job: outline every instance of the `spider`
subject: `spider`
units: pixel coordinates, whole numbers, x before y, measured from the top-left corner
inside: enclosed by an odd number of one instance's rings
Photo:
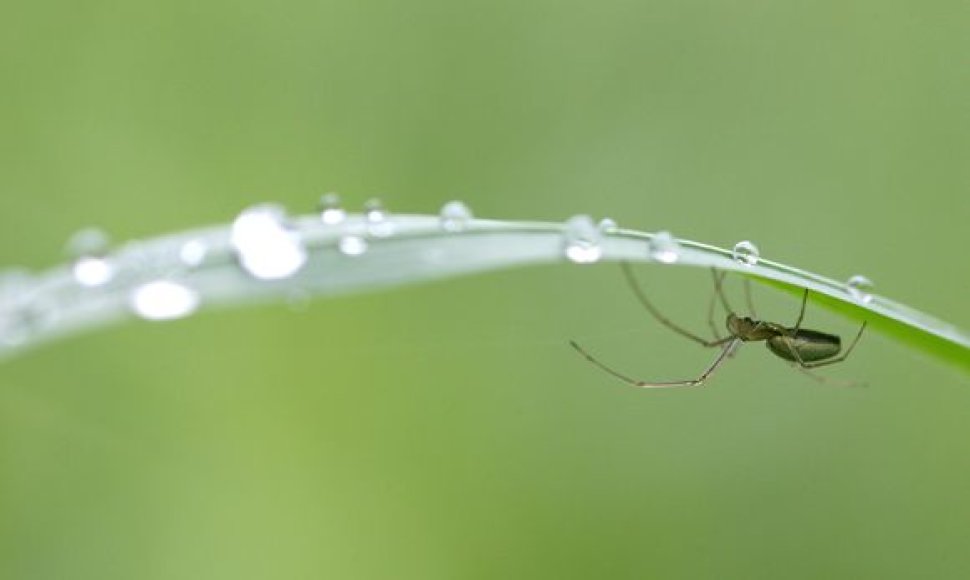
[[[633,386],[644,388],[665,388],[701,386],[743,342],[765,341],[768,349],[775,355],[789,362],[818,381],[827,382],[832,380],[812,373],[812,369],[842,362],[846,360],[860,339],[866,327],[866,321],[862,324],[853,341],[840,357],[841,341],[840,336],[801,327],[809,292],[807,288],[802,297],[800,312],[794,326],[790,327],[777,323],[738,316],[729,305],[721,286],[726,273],[711,269],[714,280],[714,292],[708,306],[708,323],[714,336],[714,340],[708,340],[681,327],[667,318],[649,301],[636,279],[629,264],[621,261],[621,267],[627,282],[634,294],[645,309],[662,324],[677,333],[705,347],[720,347],[721,351],[714,360],[697,378],[663,382],[646,381],[634,379],[613,369],[597,359],[573,340],[569,344],[591,363],[613,376]],[[723,338],[718,334],[714,320],[714,309],[718,299],[727,312],[726,327],[729,335]],[[751,297],[749,280],[744,278],[747,304],[752,316],[757,317]]]

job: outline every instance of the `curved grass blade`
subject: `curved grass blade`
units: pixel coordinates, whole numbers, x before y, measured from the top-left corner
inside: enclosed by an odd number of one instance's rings
[[[270,222],[249,224],[253,240],[240,239],[238,218],[233,225],[212,227],[127,244],[100,258],[111,274],[105,279],[80,279],[77,261],[32,276],[18,272],[0,276],[0,359],[9,358],[56,339],[131,319],[169,319],[189,315],[198,307],[208,308],[286,299],[291,296],[318,296],[362,292],[497,269],[556,262],[632,261],[717,268],[734,271],[791,291],[810,290],[813,301],[851,318],[868,320],[872,328],[970,372],[970,334],[947,323],[877,294],[861,294],[843,283],[781,263],[764,259],[737,260],[729,250],[697,242],[605,225],[598,227],[585,215],[563,223],[482,220],[455,213],[453,204],[449,215],[389,215],[371,210],[363,214],[315,215],[289,219],[272,207]]]

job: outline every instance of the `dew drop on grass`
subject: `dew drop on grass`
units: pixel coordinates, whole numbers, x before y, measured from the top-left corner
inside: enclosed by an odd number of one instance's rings
[[[732,252],[732,256],[735,261],[747,266],[753,266],[757,264],[760,259],[760,252],[757,246],[749,240],[743,240],[734,245]]]
[[[677,262],[680,256],[680,246],[674,237],[668,231],[662,231],[652,235],[648,244],[648,249],[650,257],[654,260],[662,263],[669,264]]]
[[[346,217],[346,212],[342,207],[339,195],[335,193],[327,193],[322,196],[319,202],[319,206],[320,218],[323,223],[327,225],[335,225],[344,221]]]
[[[338,240],[338,248],[341,253],[350,256],[358,256],[364,254],[367,249],[367,242],[362,236],[354,234],[345,234]]]
[[[114,277],[115,267],[106,257],[109,245],[109,240],[107,236],[101,229],[89,228],[78,231],[70,238],[67,244],[68,251],[74,259],[72,266],[72,273],[76,282],[82,286],[91,288],[101,286],[108,283]]]
[[[474,217],[471,211],[462,201],[450,201],[442,207],[439,215],[442,229],[449,232],[457,232],[462,231],[467,228],[469,221]]]
[[[200,266],[205,260],[208,254],[208,247],[202,240],[194,239],[186,242],[182,245],[179,251],[179,258],[184,265],[192,268]]]
[[[566,221],[564,233],[564,253],[568,260],[580,264],[596,263],[602,256],[603,252],[601,242],[602,232],[596,227],[589,215],[577,215]]]
[[[617,231],[618,227],[617,222],[610,218],[603,218],[597,225],[598,229],[603,233],[611,233]]]
[[[252,276],[262,280],[277,280],[291,277],[303,267],[307,259],[307,252],[300,236],[288,222],[285,212],[281,207],[274,205],[261,205],[244,210],[234,221],[231,230],[231,243],[244,270]]]
[[[394,225],[388,212],[379,199],[371,199],[364,205],[364,214],[367,225],[367,230],[369,234],[375,237],[387,237],[393,234],[394,230]]]
[[[136,314],[143,319],[156,321],[177,319],[190,315],[198,308],[200,301],[198,293],[194,290],[180,283],[168,280],[157,280],[140,285],[134,289],[129,297],[129,305]]]
[[[863,304],[867,304],[871,302],[873,298],[872,292],[874,288],[874,284],[868,277],[857,274],[850,277],[847,283],[849,295],[856,301]]]

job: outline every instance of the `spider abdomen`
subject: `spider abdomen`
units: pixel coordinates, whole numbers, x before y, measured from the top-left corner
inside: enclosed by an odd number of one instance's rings
[[[771,352],[784,359],[794,362],[802,361],[806,363],[825,360],[836,356],[841,351],[841,340],[839,336],[812,330],[800,329],[792,334],[779,334],[767,340],[766,345]]]

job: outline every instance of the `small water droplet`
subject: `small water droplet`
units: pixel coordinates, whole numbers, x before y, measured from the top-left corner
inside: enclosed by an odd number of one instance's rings
[[[564,251],[567,258],[574,263],[584,264],[597,262],[602,256],[603,250],[601,244],[601,233],[588,215],[578,215],[569,219],[565,224],[564,237],[565,246]]]
[[[372,199],[367,202],[364,207],[364,213],[367,224],[368,232],[375,237],[387,237],[393,234],[394,230],[394,225],[390,218],[389,214],[379,199]]]
[[[757,264],[760,259],[760,252],[757,246],[749,240],[744,240],[739,242],[733,247],[732,254],[733,259],[738,262],[747,266],[753,266]]]
[[[870,279],[865,276],[857,274],[850,277],[847,283],[849,293],[854,300],[863,304],[869,304],[873,299],[872,291],[874,288],[874,284]]]
[[[471,210],[461,201],[450,201],[443,206],[440,212],[441,227],[446,231],[451,232],[458,232],[463,230],[467,227],[468,223],[473,217]]]
[[[115,270],[114,266],[106,257],[109,246],[109,238],[102,230],[95,228],[88,228],[79,231],[72,235],[67,244],[68,251],[75,259],[71,269],[76,282],[84,287],[97,287],[106,284],[113,278]]]
[[[616,221],[610,218],[603,218],[598,224],[598,228],[601,232],[606,233],[612,233],[618,230],[618,225]]]
[[[277,280],[287,278],[297,273],[307,261],[307,251],[298,232],[290,225],[283,209],[274,205],[261,205],[244,210],[234,221],[231,232],[231,242],[236,252],[240,265],[253,277],[265,280]]]
[[[323,223],[329,225],[335,225],[343,222],[346,218],[346,212],[342,207],[339,195],[335,193],[327,193],[321,197],[319,204],[320,218]]]
[[[77,232],[70,237],[67,243],[67,249],[72,257],[95,256],[102,256],[108,253],[110,240],[106,233],[102,230],[98,228],[85,228]]]
[[[185,265],[193,268],[201,265],[204,261],[208,253],[208,246],[201,240],[196,239],[188,241],[181,246],[179,253],[179,258]]]
[[[129,298],[130,307],[141,318],[158,321],[165,320],[171,320],[187,316],[196,311],[200,303],[200,297],[196,291],[180,283],[168,280],[156,280],[139,286],[133,290]]]
[[[677,262],[680,257],[680,246],[676,239],[667,231],[661,231],[652,235],[649,241],[648,246],[649,255],[652,259],[662,263],[669,264]]]
[[[367,248],[367,241],[361,236],[353,234],[348,234],[341,237],[338,243],[338,248],[341,253],[350,256],[359,256],[366,252]]]

